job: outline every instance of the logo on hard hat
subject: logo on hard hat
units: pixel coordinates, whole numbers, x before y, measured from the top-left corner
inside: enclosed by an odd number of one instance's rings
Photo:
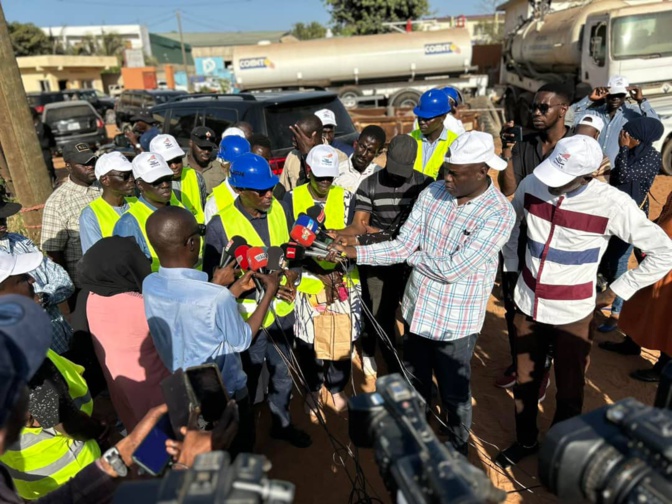
[[[273,69],[275,67],[272,61],[266,57],[261,57],[257,58],[244,58],[239,61],[239,66],[241,70],[250,69],[254,69],[269,68]]]
[[[450,53],[461,53],[460,47],[455,44],[451,42],[441,43],[425,44],[424,49],[425,55],[445,54]]]

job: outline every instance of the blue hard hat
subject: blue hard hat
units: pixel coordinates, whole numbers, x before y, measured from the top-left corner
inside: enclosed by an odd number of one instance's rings
[[[250,153],[245,153],[235,158],[231,165],[230,170],[229,184],[233,187],[240,189],[251,189],[260,190],[271,189],[279,182],[279,178],[272,173],[269,163],[263,157]]]
[[[234,135],[230,135],[223,138],[222,139],[219,145],[219,149],[217,157],[220,161],[231,162],[239,156],[243,154],[251,152],[251,147],[249,143],[245,138]]]
[[[451,99],[452,99],[455,105],[461,105],[463,101],[463,98],[460,92],[457,88],[450,86],[445,87],[440,89]],[[452,111],[452,106],[451,109]]]
[[[448,97],[441,89],[432,89],[422,94],[418,106],[415,107],[413,113],[420,118],[431,118],[447,114],[451,109]]]

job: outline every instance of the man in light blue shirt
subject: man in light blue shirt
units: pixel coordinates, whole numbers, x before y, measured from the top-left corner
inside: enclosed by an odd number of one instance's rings
[[[630,86],[628,80],[621,76],[613,76],[609,81],[607,87],[597,87],[587,96],[575,104],[575,114],[574,127],[578,124],[585,112],[596,115],[603,119],[605,125],[600,134],[598,141],[604,152],[610,159],[611,166],[615,166],[615,160],[619,150],[619,145],[618,141],[620,132],[625,124],[630,120],[642,116],[658,118],[657,114],[643,95],[641,88],[637,86]],[[628,96],[635,100],[637,105],[625,102]]]
[[[252,273],[248,272],[228,289],[224,286],[232,283],[234,279],[233,263],[228,267],[216,269],[212,284],[207,281],[208,275],[193,268],[198,260],[201,247],[201,238],[205,233],[205,225],[200,225],[188,210],[176,207],[165,207],[153,213],[147,220],[147,236],[160,261],[159,271],[151,274],[143,281],[143,294],[147,319],[157,352],[168,369],[173,371],[216,361],[221,370],[224,383],[229,393],[238,403],[241,417],[239,435],[247,438],[242,450],[251,451],[254,437],[253,421],[246,384],[247,378],[242,368],[239,353],[247,349],[258,332],[279,285],[277,276],[254,274],[264,286],[264,294],[256,310],[248,320],[244,321],[238,310],[237,296],[253,288]],[[245,432],[248,424],[252,432]],[[249,412],[250,419],[242,418]]]

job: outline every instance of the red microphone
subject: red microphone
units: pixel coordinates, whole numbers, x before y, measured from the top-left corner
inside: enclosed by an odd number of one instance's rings
[[[247,261],[250,270],[263,273],[263,269],[268,265],[268,256],[265,250],[261,247],[253,247],[248,249],[246,253]],[[252,277],[258,292],[263,296],[264,290],[263,285],[259,279],[255,277]]]
[[[324,250],[328,250],[326,245],[316,241],[317,236],[314,232],[304,226],[296,225],[292,228],[290,233],[290,237],[300,245],[306,248],[313,247],[313,246]]]
[[[240,245],[235,251],[234,255],[236,260],[238,264],[241,269],[245,270],[249,269],[249,265],[247,257],[247,252],[251,247],[248,245]]]

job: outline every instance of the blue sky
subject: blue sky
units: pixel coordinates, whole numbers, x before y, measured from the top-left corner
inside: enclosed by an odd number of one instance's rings
[[[329,20],[329,15],[321,0],[112,0],[2,0],[6,20],[10,21],[31,22],[39,26],[119,24],[145,24],[152,32],[176,31],[175,10],[180,9],[183,13],[183,31],[241,31],[287,29],[296,22],[318,21],[326,24]],[[430,0],[432,13],[439,16],[484,13],[483,3],[478,0]]]

